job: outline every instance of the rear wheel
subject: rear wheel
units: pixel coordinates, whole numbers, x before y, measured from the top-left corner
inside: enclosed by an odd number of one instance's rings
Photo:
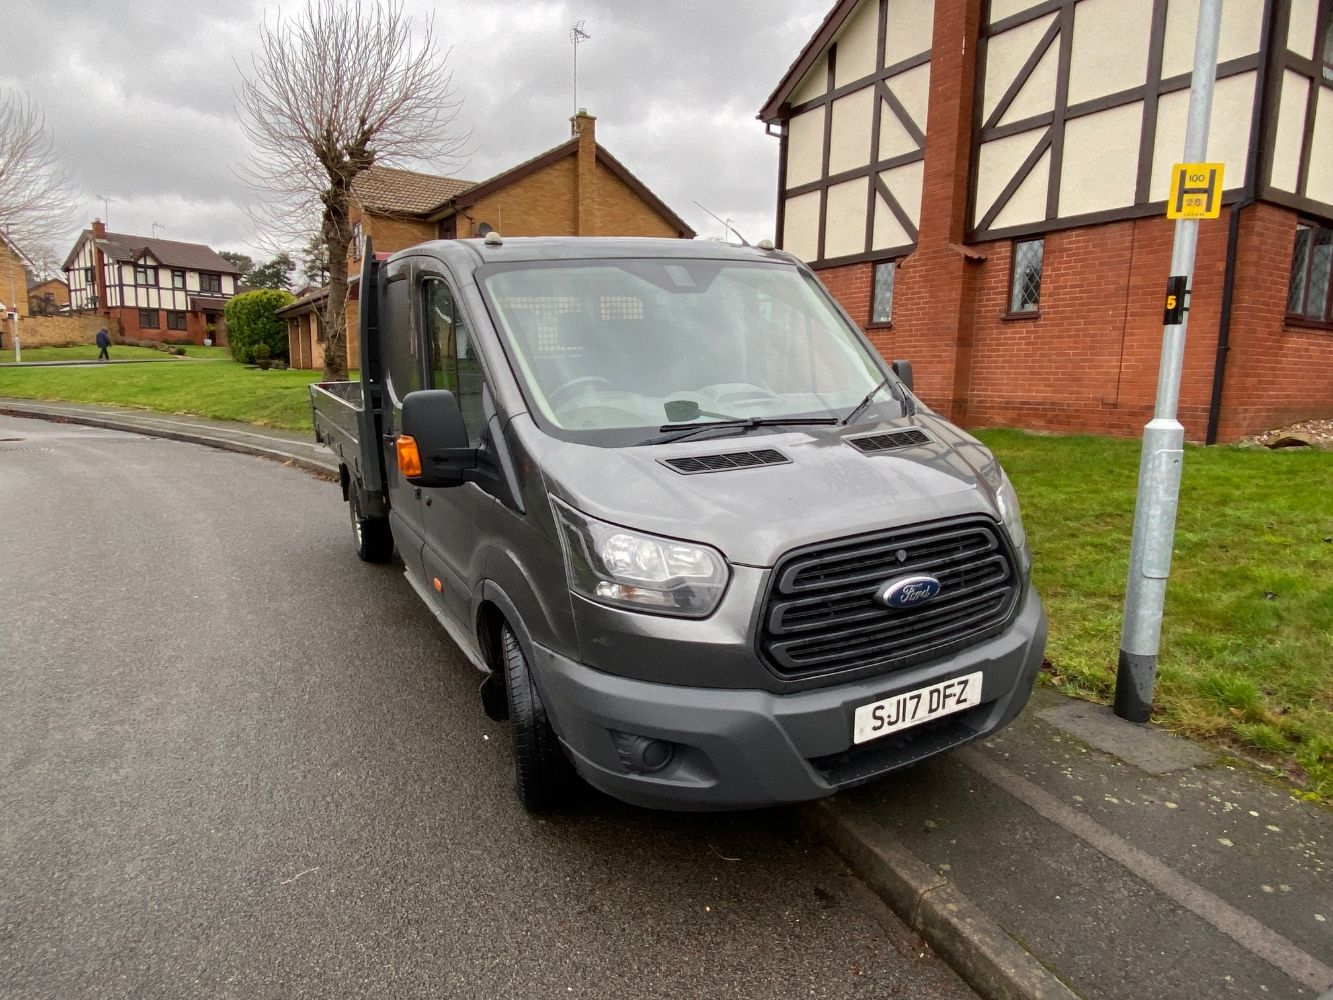
[[[350,487],[348,503],[355,547],[358,557],[364,561],[372,563],[386,563],[393,557],[393,541],[387,517],[365,517],[362,511],[358,489],[354,485]]]
[[[567,802],[573,796],[576,774],[564,753],[550,724],[519,642],[508,624],[501,627],[501,653],[508,697],[517,795],[526,809],[533,812],[553,809]]]

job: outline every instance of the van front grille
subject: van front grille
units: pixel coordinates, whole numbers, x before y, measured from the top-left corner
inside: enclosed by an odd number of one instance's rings
[[[1020,589],[1013,556],[1000,526],[987,518],[976,517],[921,524],[885,532],[822,543],[789,553],[778,563],[760,624],[759,651],[770,668],[784,679],[798,680],[833,675],[866,675],[910,665],[980,641],[1000,631],[1016,611]],[[938,596],[918,606],[902,609],[887,607],[875,595],[890,580],[917,575],[929,575],[941,582]]]

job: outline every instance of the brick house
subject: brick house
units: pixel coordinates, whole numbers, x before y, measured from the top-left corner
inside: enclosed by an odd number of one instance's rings
[[[917,389],[932,406],[962,423],[1132,434],[1150,418],[1156,389],[1164,296],[1174,225],[1164,216],[1171,164],[1181,159],[1198,4],[1175,0],[838,0],[758,115],[780,139],[777,210],[780,244],[810,262],[884,355],[914,359]],[[1208,159],[1226,163],[1222,218],[1201,223],[1180,403],[1180,418],[1191,440],[1225,441],[1293,420],[1333,415],[1333,8],[1331,0],[1250,0],[1225,3]]]
[[[218,343],[226,343],[223,310],[228,299],[235,295],[239,270],[206,245],[107,232],[101,220],[93,220],[91,228],[83,231],[64,262],[72,312],[93,311],[119,320],[122,340],[178,340],[202,344],[211,331]]]
[[[476,182],[378,166],[366,170],[354,181],[351,214],[353,237],[348,264],[354,298],[362,235],[371,236],[376,253],[391,253],[428,240],[478,237],[495,230],[506,236],[645,236],[693,238],[695,231],[595,139],[595,118],[582,109],[571,120],[571,139],[485,181]],[[317,311],[320,300],[314,292],[280,311],[289,322],[289,355],[293,366],[318,367],[313,359],[323,357],[318,321],[305,317]],[[348,307],[348,352],[354,367],[359,353],[356,308]]]
[[[69,287],[63,280],[52,278],[31,285],[27,291],[29,315],[57,315],[68,310],[69,300]]]
[[[0,303],[3,307],[0,311],[0,317],[11,312],[16,312],[21,319],[30,315],[27,297],[27,290],[34,268],[33,262],[14,244],[0,234]],[[9,323],[0,324],[0,329],[9,329]]]

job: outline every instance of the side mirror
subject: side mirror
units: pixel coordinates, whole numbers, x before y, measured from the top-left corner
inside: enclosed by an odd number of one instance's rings
[[[399,467],[408,483],[421,487],[452,487],[462,485],[478,465],[478,449],[471,447],[457,398],[451,390],[420,390],[406,394],[402,406],[402,434],[397,443]]]
[[[910,360],[904,360],[900,359],[892,362],[891,367],[894,372],[910,391],[913,387],[913,377],[912,364]]]

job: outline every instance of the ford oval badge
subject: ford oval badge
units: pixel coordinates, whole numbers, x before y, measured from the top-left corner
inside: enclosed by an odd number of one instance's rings
[[[925,603],[936,597],[942,588],[938,579],[927,575],[919,575],[889,581],[880,587],[875,596],[878,602],[888,607],[902,609],[915,607]]]

